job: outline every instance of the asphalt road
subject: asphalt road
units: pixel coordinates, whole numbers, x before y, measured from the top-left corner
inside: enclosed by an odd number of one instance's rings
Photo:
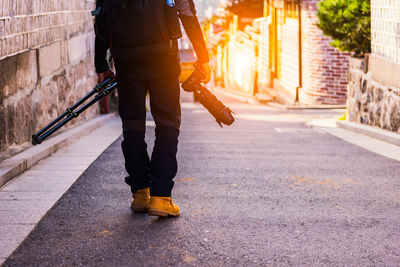
[[[234,126],[221,129],[200,106],[185,104],[183,111],[183,125],[179,149],[180,166],[174,190],[174,199],[181,209],[181,217],[174,219],[159,219],[141,214],[134,214],[130,209],[130,191],[123,181],[125,174],[119,140],[107,149],[86,171],[75,184],[42,220],[19,248],[6,262],[4,266],[176,266],[240,266],[293,265],[400,266],[400,163],[352,145],[328,134],[305,127],[301,121],[304,117],[321,115],[320,112],[293,112],[265,109],[231,102],[239,116]],[[153,141],[153,127],[149,127],[149,143]]]

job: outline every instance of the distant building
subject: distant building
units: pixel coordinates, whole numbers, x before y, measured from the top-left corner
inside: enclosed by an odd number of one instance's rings
[[[203,20],[207,19],[211,12],[214,14],[214,11],[217,7],[219,2],[217,1],[219,0],[194,0],[197,12],[197,17],[198,17],[200,21],[205,21]],[[210,11],[210,7],[212,10],[213,11]]]
[[[214,14],[214,10],[212,6],[208,6],[208,7],[205,11],[205,15],[206,19],[211,19]]]
[[[320,0],[304,0],[299,3],[297,0],[230,0],[226,8],[231,12],[227,19],[229,23],[229,40],[225,47],[218,49],[225,55],[220,57],[219,63],[224,65],[219,67],[225,70],[226,74],[218,79],[229,85],[253,95],[260,93],[268,94],[274,97],[279,101],[290,104],[298,103],[308,105],[344,105],[346,101],[348,66],[349,54],[340,52],[330,45],[331,39],[323,35],[322,31],[317,28],[317,4]]]

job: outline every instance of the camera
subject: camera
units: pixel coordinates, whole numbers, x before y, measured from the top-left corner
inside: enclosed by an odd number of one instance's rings
[[[195,71],[191,74],[187,80],[182,83],[182,88],[187,92],[193,92],[195,98],[207,109],[216,120],[218,124],[222,127],[222,124],[228,125],[232,125],[235,120],[233,116],[233,112],[220,101],[218,100],[216,96],[211,93],[206,87],[201,84],[201,80],[205,77],[205,73],[201,70],[195,68]]]

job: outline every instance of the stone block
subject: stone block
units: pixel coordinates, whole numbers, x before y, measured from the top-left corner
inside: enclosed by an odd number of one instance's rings
[[[0,60],[0,69],[2,70],[0,73],[0,105],[2,104],[3,100],[7,97],[15,94],[19,89],[23,89],[35,85],[37,82],[37,68],[36,51],[29,51],[24,53],[14,56]]]
[[[373,79],[382,83],[388,86],[397,87],[395,88],[400,88],[400,64],[397,64],[381,56],[375,54],[371,54],[369,60],[369,67],[371,71]]]
[[[57,42],[50,45],[43,47],[39,49],[39,63],[40,77],[42,78],[48,76],[58,70],[61,66],[61,46],[60,42]]]
[[[68,40],[68,54],[69,62],[73,64],[78,62],[85,57],[86,53],[87,53],[86,42],[86,36],[85,34],[81,34],[79,35],[74,37]]]
[[[364,71],[365,65],[364,59],[351,57],[349,60],[349,63],[350,69],[355,70],[360,70]]]
[[[395,104],[391,105],[389,112],[390,116],[390,127],[392,131],[396,132],[400,132],[400,105]]]
[[[91,56],[94,56],[94,50],[95,36],[94,32],[89,32],[91,33],[86,34],[86,44],[87,54]]]
[[[348,89],[349,93],[348,106],[348,117],[350,121],[377,126],[390,131],[396,132],[400,132],[400,93],[399,89],[393,88],[388,85],[374,79],[373,75],[377,68],[382,67],[388,71],[387,59],[377,58],[381,61],[374,61],[374,57],[371,57],[373,62],[370,66],[370,72],[366,74],[362,74],[361,78],[357,75],[351,75]],[[351,69],[351,73],[355,73],[359,72],[359,65],[355,64],[351,64],[355,69]],[[384,65],[375,64],[379,62]]]
[[[8,130],[4,131],[0,134],[0,149],[3,149],[7,147],[7,145],[14,143],[22,143],[29,139],[34,129],[34,121],[32,111],[32,105],[30,100],[27,96],[23,98],[23,95],[18,95],[15,98],[14,103],[8,105],[2,108],[0,106],[0,128]]]
[[[384,96],[384,90],[383,92],[382,88],[378,87],[379,88],[375,88],[374,93],[375,98],[374,99],[375,102],[381,102],[383,100]]]
[[[7,123],[8,130],[7,135],[8,141],[13,141],[17,143],[21,143],[29,140],[34,130],[35,119],[32,113],[32,103],[29,97],[25,97],[15,101],[14,105],[7,106],[9,119]]]
[[[67,65],[68,63],[68,47],[67,42],[61,42],[60,47],[61,45],[61,64],[63,65]]]

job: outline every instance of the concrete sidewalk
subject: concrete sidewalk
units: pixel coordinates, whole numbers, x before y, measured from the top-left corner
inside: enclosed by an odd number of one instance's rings
[[[48,157],[59,149],[73,143],[80,138],[100,127],[109,120],[116,116],[114,114],[107,114],[98,116],[75,127],[65,130],[66,131],[61,130],[52,137],[49,138],[40,145],[33,146],[4,161],[0,162],[0,188],[12,179],[26,171],[32,167],[41,160]]]
[[[368,136],[372,137],[376,139],[381,140],[394,145],[400,146],[400,134],[379,128],[375,126],[365,125],[358,123],[347,121],[337,121],[337,125],[338,127]]]
[[[51,207],[56,203],[78,178],[99,155],[112,143],[121,135],[121,124],[119,118],[115,117],[109,120],[101,127],[87,135],[71,145],[64,147],[50,157],[42,160],[36,165],[13,180],[0,190],[0,264],[14,251]]]

